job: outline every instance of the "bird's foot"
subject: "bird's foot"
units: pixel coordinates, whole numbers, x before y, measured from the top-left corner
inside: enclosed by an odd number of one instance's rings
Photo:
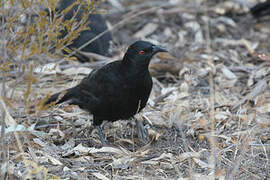
[[[102,131],[100,126],[97,126],[98,133],[100,138],[101,144],[102,142],[102,147],[110,147],[117,148],[115,146],[107,142]]]
[[[98,133],[103,146],[107,146],[107,143],[104,136],[100,126],[97,126]]]
[[[145,143],[147,143],[148,131],[144,126],[142,122],[141,121],[136,119],[136,123],[137,133],[138,137]]]

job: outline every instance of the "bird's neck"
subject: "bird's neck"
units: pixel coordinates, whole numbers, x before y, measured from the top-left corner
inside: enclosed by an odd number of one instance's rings
[[[138,61],[130,60],[126,55],[122,61],[123,68],[127,69],[125,70],[129,70],[129,69],[134,72],[134,71],[139,73],[142,74],[147,73],[149,72],[148,68],[149,64],[150,61],[146,62],[148,61],[141,61],[141,63],[138,59]]]

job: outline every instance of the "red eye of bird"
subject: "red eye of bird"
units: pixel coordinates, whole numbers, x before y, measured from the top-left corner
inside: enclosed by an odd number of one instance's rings
[[[139,52],[140,55],[144,55],[145,53],[146,52],[142,50],[140,51]]]

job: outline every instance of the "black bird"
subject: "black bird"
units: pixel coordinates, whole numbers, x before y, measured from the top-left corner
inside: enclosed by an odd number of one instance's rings
[[[264,16],[270,15],[270,0],[267,0],[267,1],[260,3],[257,4],[250,9],[250,13],[256,18],[260,18]]]
[[[99,14],[91,14],[91,12],[87,18],[86,22],[89,22],[89,30],[85,30],[80,32],[79,36],[73,40],[72,44],[69,45],[68,48],[72,49],[76,48],[77,49],[86,43],[90,40],[94,38],[101,33],[102,33],[108,29],[104,18]],[[81,49],[81,51],[94,53],[99,54],[104,56],[108,56],[109,55],[108,51],[110,46],[110,41],[112,40],[110,32],[107,32],[102,36],[85,47]],[[63,14],[64,16],[63,21],[69,20],[73,18],[74,15],[76,15],[75,18],[76,21],[79,22],[81,21],[83,13],[85,13],[83,4],[78,11],[79,5],[80,4],[76,4],[68,11],[64,14]],[[59,4],[57,5],[56,10],[59,13],[64,13],[62,12],[67,8],[69,8],[72,4],[76,2],[76,0],[60,0]],[[77,52],[73,55],[81,62],[85,62],[89,61],[88,57],[87,57],[80,53]],[[61,35],[58,37],[61,39],[66,37],[68,33],[67,30],[63,30],[62,32],[61,30]],[[65,55],[66,54],[68,53],[64,51]]]
[[[102,132],[100,126],[104,120],[113,122],[122,119],[128,119],[140,111],[146,106],[152,87],[152,80],[148,68],[151,59],[157,52],[168,52],[165,48],[150,43],[145,41],[137,41],[129,47],[122,60],[112,62],[98,69],[93,71],[76,86],[66,90],[64,92],[60,92],[53,95],[45,102],[45,106],[52,103],[58,104],[66,101],[70,104],[78,105],[81,108],[93,114],[93,124],[97,127],[101,141],[105,144],[105,140]],[[137,123],[138,133],[142,132]]]

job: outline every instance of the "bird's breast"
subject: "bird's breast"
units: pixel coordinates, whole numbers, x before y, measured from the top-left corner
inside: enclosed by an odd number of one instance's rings
[[[147,80],[145,78],[139,79],[138,78],[128,79],[124,78],[126,79],[121,79],[118,84],[114,84],[114,86],[110,88],[113,90],[110,90],[106,89],[111,92],[115,92],[112,94],[108,93],[105,97],[104,95],[102,99],[102,104],[100,104],[102,108],[99,108],[100,112],[97,112],[98,116],[102,116],[108,120],[112,121],[120,119],[127,119],[131,117],[145,107],[151,91],[152,87],[152,80],[151,78]]]

